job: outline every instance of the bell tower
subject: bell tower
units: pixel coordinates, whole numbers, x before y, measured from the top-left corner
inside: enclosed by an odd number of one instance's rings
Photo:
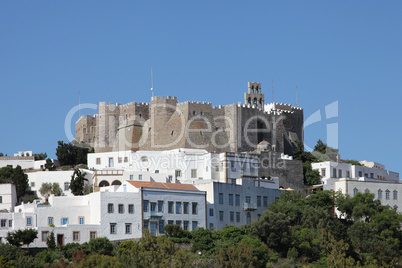
[[[263,110],[264,108],[264,94],[261,93],[261,83],[255,82],[248,82],[248,92],[244,93],[244,98],[245,104],[251,106],[249,107],[254,107]]]

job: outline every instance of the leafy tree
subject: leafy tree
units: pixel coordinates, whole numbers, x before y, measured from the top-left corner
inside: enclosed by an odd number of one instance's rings
[[[303,168],[304,184],[309,185],[319,184],[321,181],[321,179],[318,171],[312,170],[311,162],[317,162],[318,160],[312,153],[304,151],[304,146],[302,142],[301,141],[297,141],[297,146],[293,154],[295,160],[301,160],[303,163]]]
[[[22,167],[18,165],[16,168],[10,167],[4,167],[0,169],[0,183],[11,183],[15,185],[16,187],[17,197],[19,201],[25,194],[29,187],[28,180],[28,176],[23,172]]]
[[[94,252],[103,255],[110,255],[111,257],[113,250],[113,245],[111,241],[110,243],[110,240],[104,237],[100,238],[91,239],[88,244],[88,251],[90,252]]]
[[[75,169],[70,182],[70,188],[71,192],[75,195],[84,195],[85,190],[84,187],[84,182],[89,180],[85,178],[86,173],[85,172],[83,173],[77,168]]]
[[[317,142],[317,143],[314,148],[314,151],[318,152],[322,154],[325,154],[326,152],[327,147],[326,144],[325,144],[319,139]]]
[[[331,147],[324,143],[319,139],[316,144],[313,152],[311,153],[320,161],[338,161],[338,156],[339,150]]]
[[[34,241],[37,237],[38,231],[33,229],[21,229],[14,232],[8,232],[8,233],[6,238],[9,244],[19,247],[23,245],[28,245]]]
[[[56,155],[59,161],[60,165],[70,165],[72,166],[80,164],[87,164],[87,154],[91,152],[93,152],[93,148],[90,148],[87,144],[74,142],[75,143],[65,143],[62,141],[58,141],[58,146],[56,149]]]
[[[37,154],[33,154],[35,161],[41,160],[45,160],[47,157],[47,153],[39,153]]]
[[[45,170],[53,171],[56,170],[56,166],[54,164],[51,159],[46,159],[45,168]]]
[[[56,244],[54,232],[51,232],[49,236],[47,238],[46,243],[49,250],[55,250],[56,246]]]
[[[60,187],[59,183],[43,183],[40,189],[39,190],[40,194],[45,197],[45,198],[47,202],[48,198],[52,192],[55,196],[61,196],[62,194],[62,190]]]

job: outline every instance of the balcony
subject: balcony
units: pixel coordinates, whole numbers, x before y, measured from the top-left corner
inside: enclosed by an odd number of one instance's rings
[[[244,205],[243,209],[246,211],[253,211],[257,209],[257,207],[256,203],[244,203]]]
[[[148,212],[144,212],[144,216],[143,214],[144,219],[157,218],[161,218],[163,217],[163,213],[161,212],[152,211]]]

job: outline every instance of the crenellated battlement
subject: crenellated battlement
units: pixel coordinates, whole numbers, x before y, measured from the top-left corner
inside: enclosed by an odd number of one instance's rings
[[[175,96],[154,96],[156,97],[152,97],[152,101],[165,100],[173,100],[177,101],[177,97]]]

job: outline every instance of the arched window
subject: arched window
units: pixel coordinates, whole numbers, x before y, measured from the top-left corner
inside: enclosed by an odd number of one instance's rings
[[[365,193],[370,193],[370,190],[366,188],[365,191]]]
[[[386,193],[386,200],[389,200],[390,198],[390,192],[387,188]]]
[[[257,98],[254,98],[253,105],[253,106],[257,106]]]
[[[398,193],[395,189],[393,192],[393,199],[396,200],[398,199]]]
[[[255,92],[257,95],[259,92],[259,90],[257,86]]]
[[[121,182],[118,180],[116,180],[112,182],[112,185],[121,185]]]
[[[356,196],[358,192],[358,190],[359,189],[355,188],[353,190],[353,195]]]
[[[99,187],[103,187],[111,185],[108,183],[110,182],[108,182],[104,180],[99,183]]]
[[[382,199],[382,190],[380,190],[382,189],[378,190],[378,199]]]

